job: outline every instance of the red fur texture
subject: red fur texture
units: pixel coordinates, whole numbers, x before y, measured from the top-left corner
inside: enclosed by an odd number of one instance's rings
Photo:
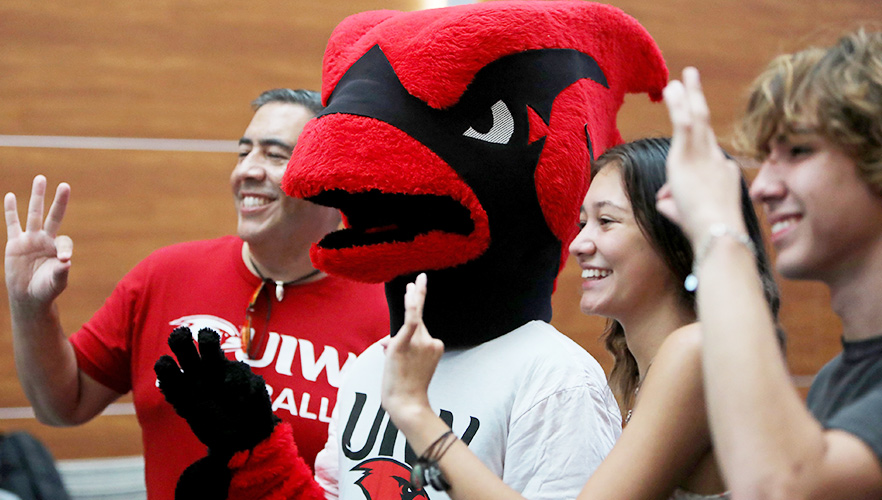
[[[291,428],[288,423],[279,423],[274,429],[272,434],[253,449],[237,452],[227,464],[233,474],[227,498],[241,500],[324,500],[324,490],[315,482],[312,471],[301,457],[294,441]]]
[[[457,101],[478,71],[503,56],[534,49],[568,47],[593,55],[615,86],[616,94],[648,92],[653,100],[659,100],[668,76],[659,49],[639,23],[616,7],[581,0],[548,2],[525,0],[468,5],[463,8],[431,9],[402,14],[394,11],[372,11],[350,16],[335,29],[325,52],[322,90],[323,99],[327,100],[345,70],[375,44],[379,44],[410,94],[439,109],[449,107]]]

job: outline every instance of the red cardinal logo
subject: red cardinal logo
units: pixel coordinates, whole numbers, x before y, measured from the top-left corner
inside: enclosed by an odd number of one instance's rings
[[[363,476],[355,482],[363,491],[367,500],[410,500],[418,498],[429,499],[427,493],[422,489],[417,490],[410,481],[411,470],[409,466],[388,458],[374,458],[362,462],[351,469],[353,471],[363,471]]]

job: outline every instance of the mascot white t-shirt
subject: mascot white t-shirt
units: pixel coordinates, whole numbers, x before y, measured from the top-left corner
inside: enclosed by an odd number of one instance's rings
[[[545,322],[533,321],[503,336],[472,348],[445,351],[429,387],[429,399],[438,413],[481,460],[510,486],[532,500],[574,498],[609,451],[620,434],[621,415],[599,364],[580,346]],[[316,478],[325,489],[327,498],[346,500],[385,500],[403,498],[410,482],[410,464],[415,457],[380,406],[380,393],[384,355],[382,346],[375,344],[363,353],[347,371],[330,427],[328,444],[316,460]],[[429,499],[448,498],[445,494],[427,487]]]

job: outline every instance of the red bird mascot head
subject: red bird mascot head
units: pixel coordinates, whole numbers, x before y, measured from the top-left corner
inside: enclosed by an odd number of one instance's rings
[[[282,183],[287,194],[340,209],[346,228],[328,235],[311,249],[313,264],[326,272],[361,281],[385,282],[394,333],[402,323],[404,286],[420,272],[428,273],[430,289],[423,316],[430,332],[451,347],[472,346],[507,333],[531,320],[551,320],[551,295],[569,243],[576,234],[580,205],[588,186],[589,161],[622,140],[614,122],[626,92],[646,92],[657,101],[667,80],[667,70],[657,45],[635,20],[612,6],[580,1],[501,1],[411,12],[375,11],[350,16],[334,30],[324,58],[322,96],[327,108],[307,125],[298,142]]]

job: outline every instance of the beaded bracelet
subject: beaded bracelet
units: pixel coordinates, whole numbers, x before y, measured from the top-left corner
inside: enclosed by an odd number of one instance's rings
[[[443,474],[438,463],[438,462],[457,439],[452,430],[448,430],[432,443],[420,457],[416,461],[411,472],[411,482],[416,489],[420,490],[427,484],[440,491],[444,491],[449,490],[450,486]]]
[[[748,235],[739,232],[722,223],[714,223],[709,228],[707,233],[694,257],[692,271],[686,278],[684,282],[684,287],[687,291],[694,292],[698,286],[698,268],[701,261],[705,259],[716,239],[723,236],[728,236],[744,246],[755,256],[757,253],[755,245]]]

